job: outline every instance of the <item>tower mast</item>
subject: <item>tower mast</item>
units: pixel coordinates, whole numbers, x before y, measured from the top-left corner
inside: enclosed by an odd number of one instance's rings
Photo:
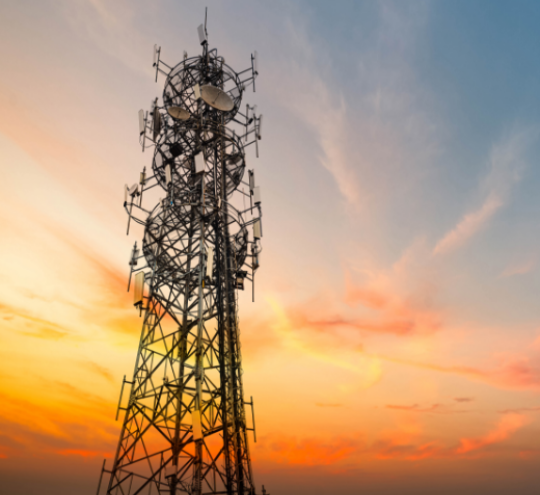
[[[184,60],[172,67],[161,60],[161,49],[155,46],[154,63],[157,72],[167,76],[161,105],[156,97],[150,112],[139,111],[140,139],[142,147],[153,149],[151,173],[141,172],[139,183],[125,189],[124,206],[128,214],[128,231],[133,222],[144,226],[142,249],[133,248],[128,290],[133,283],[134,303],[143,318],[142,331],[132,381],[123,380],[119,407],[125,414],[112,468],[101,471],[111,474],[105,492],[112,495],[161,494],[204,494],[255,495],[255,487],[251,466],[247,431],[255,429],[246,422],[245,404],[254,405],[244,400],[237,291],[244,289],[245,281],[252,281],[259,264],[262,213],[259,188],[255,186],[253,170],[245,181],[245,147],[254,144],[258,148],[262,120],[248,104],[244,113],[239,110],[245,88],[254,87],[258,73],[256,51],[251,57],[251,67],[237,74],[214,49],[209,48],[205,23],[198,28],[203,53],[190,59],[184,51]],[[142,207],[147,191],[157,187],[163,190],[163,199],[150,209]],[[249,208],[239,208],[241,194],[249,199]],[[123,389],[127,383],[130,389],[126,400]]]

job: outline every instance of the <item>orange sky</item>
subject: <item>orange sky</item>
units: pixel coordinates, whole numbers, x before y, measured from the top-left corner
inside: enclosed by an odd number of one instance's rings
[[[258,442],[251,447],[257,486],[264,484],[272,494],[514,493],[533,494],[540,463],[540,317],[538,305],[540,241],[536,232],[539,204],[528,203],[527,176],[532,182],[539,135],[535,125],[520,121],[483,141],[478,137],[473,159],[454,150],[458,118],[444,112],[413,60],[437,11],[422,1],[407,10],[397,2],[367,2],[362,14],[373,23],[358,51],[349,53],[357,67],[349,70],[330,39],[317,27],[326,7],[282,2],[279,9],[238,0],[228,9],[212,0],[209,25],[210,39],[238,71],[246,68],[252,48],[260,51],[262,63],[256,93],[247,95],[266,117],[260,159],[247,155],[263,190],[265,234],[254,304],[249,290],[240,297],[245,396],[254,396]],[[142,233],[135,228],[126,238],[121,188],[151,162],[137,142],[137,112],[159,94],[164,80],[154,83],[150,61],[153,43],[161,43],[163,58],[171,64],[198,51],[196,29],[203,13],[198,2],[136,4],[95,0],[27,1],[0,6],[3,69],[0,78],[0,159],[2,166],[0,221],[0,477],[11,494],[95,494],[101,463],[113,455],[121,425],[114,421],[122,377],[131,374],[142,323],[126,290],[130,248]],[[348,14],[359,15],[350,4],[333,20],[336,40]],[[465,172],[456,164],[465,159],[475,163]]]

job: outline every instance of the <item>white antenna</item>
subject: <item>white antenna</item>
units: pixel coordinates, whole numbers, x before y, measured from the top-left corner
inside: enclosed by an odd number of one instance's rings
[[[201,24],[202,25],[198,26],[198,33],[201,46],[207,44],[207,35],[206,35],[204,26]]]
[[[203,153],[201,152],[194,156],[195,160],[195,173],[198,174],[206,171],[206,161]]]
[[[260,219],[256,219],[253,225],[253,235],[255,240],[260,239],[261,237],[261,224]]]
[[[139,130],[141,136],[143,134],[145,130],[145,125],[144,112],[141,108],[138,113],[139,125]]]
[[[255,204],[260,204],[261,202],[261,196],[260,187],[258,186],[253,188],[253,200]]]

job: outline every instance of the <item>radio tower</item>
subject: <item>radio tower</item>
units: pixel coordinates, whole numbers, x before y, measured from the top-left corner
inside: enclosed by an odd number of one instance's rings
[[[252,430],[255,438],[253,403],[244,401],[237,290],[244,290],[244,280],[253,281],[259,262],[261,227],[260,193],[251,170],[245,182],[245,147],[254,143],[258,157],[258,141],[261,137],[261,119],[248,104],[241,113],[240,106],[244,91],[251,85],[254,91],[257,74],[257,53],[251,55],[251,67],[237,74],[215,50],[208,47],[206,21],[198,29],[203,54],[189,58],[184,51],[184,60],[172,68],[160,59],[160,48],[155,47],[154,60],[155,72],[167,76],[161,105],[156,97],[150,113],[139,112],[141,145],[153,148],[152,172],[141,172],[139,183],[126,188],[124,206],[129,216],[127,229],[132,221],[144,226],[142,248],[133,247],[128,290],[134,278],[134,303],[144,320],[133,378],[123,381],[118,410],[126,411],[112,469],[103,466],[98,491],[99,495],[103,473],[111,473],[105,493],[114,495],[205,494],[254,495],[255,489],[250,458],[247,431]],[[161,199],[150,209],[143,208],[143,196],[150,190],[163,190]],[[246,420],[245,404],[251,405],[250,428]],[[122,398],[126,382],[129,386],[129,398]],[[234,122],[236,129],[226,127]]]

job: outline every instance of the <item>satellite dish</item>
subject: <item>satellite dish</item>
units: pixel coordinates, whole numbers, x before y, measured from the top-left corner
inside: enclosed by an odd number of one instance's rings
[[[209,85],[205,85],[200,88],[201,93],[201,97],[207,104],[216,109],[222,111],[231,111],[234,107],[234,103],[230,96],[226,93],[220,89],[214,86]]]
[[[190,117],[190,113],[185,109],[181,107],[177,106],[172,106],[167,109],[167,110],[170,116],[175,119],[185,121],[189,119]]]

